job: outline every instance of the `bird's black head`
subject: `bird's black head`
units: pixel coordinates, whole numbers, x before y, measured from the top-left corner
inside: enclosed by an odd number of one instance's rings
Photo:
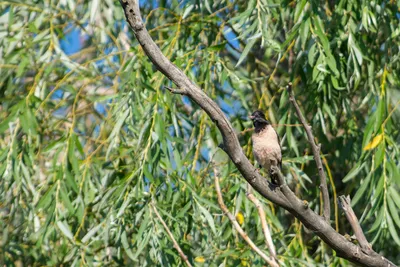
[[[261,110],[257,110],[253,112],[251,116],[248,117],[252,120],[252,121],[255,128],[255,133],[259,132],[265,128],[266,126],[270,124],[270,123],[265,117],[264,112],[261,111]]]

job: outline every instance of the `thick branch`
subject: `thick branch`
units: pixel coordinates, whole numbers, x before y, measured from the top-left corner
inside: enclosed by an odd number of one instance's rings
[[[266,221],[266,216],[263,207],[261,203],[255,196],[253,193],[251,186],[248,183],[247,190],[247,198],[254,203],[255,207],[257,208],[261,223],[262,229],[264,234],[266,245],[268,249],[271,256],[272,256],[274,260],[277,260],[276,254],[276,250],[271,237],[271,233],[269,229],[268,225]]]
[[[347,240],[333,229],[327,221],[309,208],[299,199],[295,195],[285,184],[281,186],[270,189],[268,181],[260,175],[244,154],[238,140],[234,130],[229,121],[217,104],[209,97],[180,70],[165,57],[150,36],[145,28],[141,19],[138,2],[137,0],[120,0],[128,22],[132,28],[137,39],[146,54],[149,58],[160,71],[181,89],[185,89],[189,98],[196,103],[206,112],[216,125],[221,133],[224,145],[224,150],[230,158],[242,175],[251,185],[256,190],[264,197],[274,203],[286,209],[295,216],[309,229],[313,231],[333,249],[337,252],[337,255],[361,265],[374,267],[381,266],[395,266],[379,255],[370,255],[360,252],[359,247]],[[320,159],[317,152],[316,161]],[[326,179],[322,179],[326,183]],[[329,204],[329,200],[325,202]],[[285,194],[281,191],[284,190]]]
[[[315,144],[315,140],[311,130],[311,126],[309,126],[298,105],[295,98],[292,88],[292,84],[290,82],[287,87],[289,94],[289,99],[292,103],[295,108],[297,116],[300,120],[303,125],[307,135],[314,157],[317,166],[320,179],[320,188],[322,192],[323,202],[323,215],[326,221],[330,224],[330,205],[329,194],[327,184],[327,180],[325,172],[322,163],[320,155],[320,145]]]
[[[279,267],[279,266],[273,257],[269,257],[257,247],[247,234],[241,227],[232,213],[230,213],[228,209],[224,203],[219,183],[218,173],[215,167],[214,169],[214,174],[215,186],[219,205],[220,205],[221,209],[224,213],[229,219],[236,230],[249,245],[252,249],[254,251],[259,255],[270,265],[274,267]]]
[[[368,254],[372,252],[373,251],[363,232],[361,227],[355,214],[351,206],[351,201],[349,196],[339,196],[339,200],[346,217],[350,224],[357,239],[359,243],[361,248]]]
[[[184,253],[175,239],[173,235],[163,219],[162,218],[154,205],[151,205],[152,208],[154,212],[162,224],[168,235],[173,243],[174,248],[177,250],[180,256],[187,266],[192,267],[192,266],[189,261],[187,256]]]

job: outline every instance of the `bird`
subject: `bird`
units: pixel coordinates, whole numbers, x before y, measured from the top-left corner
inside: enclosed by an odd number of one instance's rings
[[[252,120],[254,127],[254,131],[252,134],[253,153],[254,157],[259,165],[269,173],[271,179],[274,184],[278,184],[278,180],[277,175],[271,169],[272,165],[282,170],[282,155],[281,150],[280,139],[277,133],[270,123],[266,118],[264,112],[260,110],[256,110],[248,117]]]

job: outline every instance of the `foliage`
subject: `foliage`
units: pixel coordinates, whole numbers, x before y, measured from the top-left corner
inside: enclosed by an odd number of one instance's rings
[[[162,225],[150,207],[154,204],[190,261],[199,265],[262,266],[263,262],[235,232],[217,204],[210,158],[221,168],[221,185],[225,202],[257,245],[267,252],[256,207],[246,197],[246,183],[218,146],[221,141],[216,127],[200,109],[186,98],[168,93],[162,87],[172,85],[162,74],[156,71],[134,39],[124,20],[118,1],[27,0],[19,1],[9,0],[0,2],[0,204],[2,237],[0,263],[7,265],[104,265],[180,265],[182,261]],[[242,137],[243,150],[251,157],[250,133],[244,130],[252,127],[245,115],[257,108],[262,108],[279,131],[283,147],[285,174],[297,194],[308,201],[313,209],[320,210],[317,173],[304,132],[288,102],[284,86],[292,80],[296,94],[322,148],[331,196],[350,194],[354,208],[374,249],[395,262],[399,262],[400,197],[399,74],[400,4],[393,1],[305,1],[239,0],[161,1],[141,1],[146,26],[165,54],[222,107]],[[279,258],[289,266],[319,264],[348,265],[317,239],[305,231],[297,220],[260,198],[264,204]],[[334,202],[334,225],[343,234],[352,232]]]

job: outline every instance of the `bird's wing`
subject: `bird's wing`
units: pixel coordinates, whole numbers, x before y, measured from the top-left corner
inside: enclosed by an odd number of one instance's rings
[[[280,151],[282,151],[281,142],[280,138],[276,130],[274,129],[276,135],[278,140],[279,148],[280,146]],[[278,164],[281,171],[282,169],[282,156],[281,154],[279,159],[278,157]]]

